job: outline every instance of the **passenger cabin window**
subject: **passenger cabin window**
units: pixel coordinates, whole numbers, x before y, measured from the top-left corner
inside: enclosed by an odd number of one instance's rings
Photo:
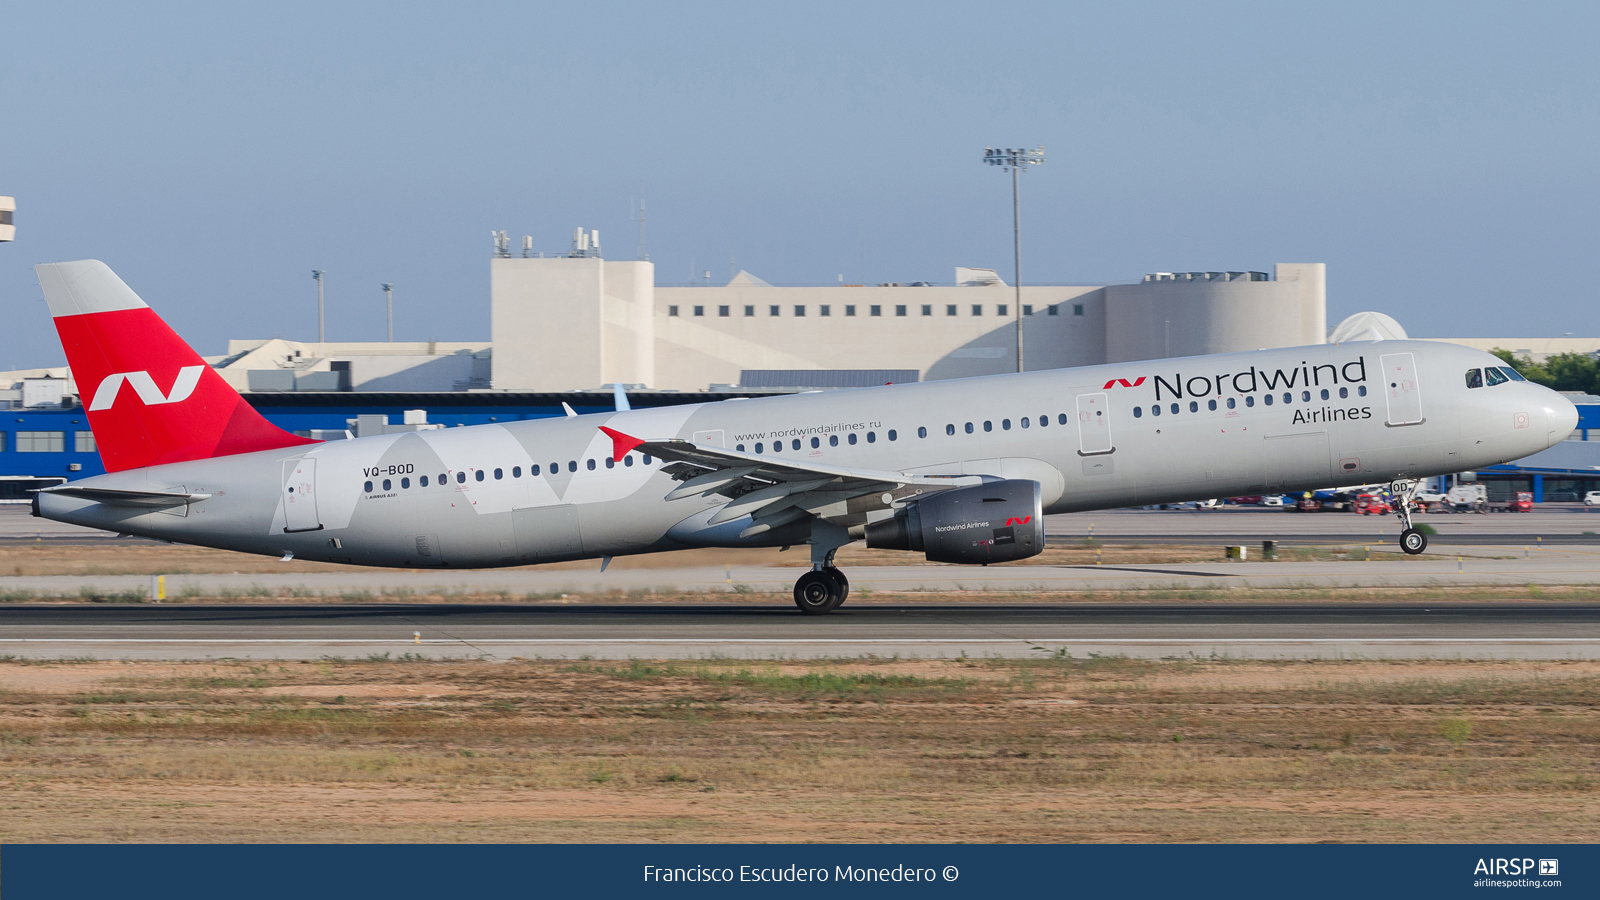
[[[851,445],[857,444],[857,434],[852,433],[847,436],[847,443]]]
[[[797,451],[801,449],[801,442],[798,438],[791,441],[791,448]]]
[[[1180,408],[1178,403],[1172,403],[1170,406],[1170,410],[1172,414],[1176,415],[1180,412]]]
[[[1348,388],[1344,387],[1339,388],[1339,397],[1342,399],[1348,399]]]
[[[1002,430],[1010,430],[1012,424],[1010,419],[1003,419],[1001,424]]]
[[[983,423],[984,431],[987,432],[992,432],[993,428],[992,421],[987,420]]]
[[[574,460],[569,460],[568,465],[568,471],[576,473],[577,469],[577,462]]]
[[[1466,371],[1465,379],[1467,388],[1472,389],[1480,388],[1483,386],[1482,369],[1474,368]]]
[[[514,466],[512,472],[513,478],[518,478],[522,477],[522,470],[520,466]]]
[[[631,454],[627,454],[624,458],[623,462],[626,467],[631,467],[634,463],[634,459]]]
[[[1274,395],[1270,394],[1266,394],[1263,398],[1264,403],[1269,406],[1273,405],[1274,401]],[[1247,406],[1249,402],[1247,398]]]
[[[1491,386],[1508,382],[1509,380],[1498,367],[1486,367],[1484,371],[1487,379],[1487,384]]]
[[[817,437],[812,437],[810,440],[810,444],[813,449],[816,449],[820,447],[820,439]]]
[[[927,431],[926,427],[918,427],[918,438],[927,438]]]
[[[1153,405],[1151,408],[1152,415],[1157,416],[1161,415],[1161,407],[1158,405]]]
[[[424,475],[419,478],[419,485],[422,487],[427,487],[429,484],[429,477]]]
[[[401,480],[401,485],[402,489],[409,489],[411,485],[409,477],[403,477]]]
[[[1359,396],[1363,397],[1367,396],[1367,387],[1364,385],[1359,385],[1357,389],[1358,395]]]
[[[586,465],[587,469],[591,471],[595,470],[596,466],[595,461],[592,457],[586,460]]]
[[[1068,418],[1066,414],[1062,413],[1058,415],[1058,424],[1064,425],[1068,423]]]
[[[485,480],[485,474],[484,470],[477,470],[475,473],[475,480],[480,482]]]
[[[974,432],[974,424],[971,422],[966,422],[964,428],[966,433],[971,434]]]
[[[1031,424],[1031,419],[1027,417],[1023,417],[1020,421],[1020,426],[1025,429],[1029,428]]]
[[[897,430],[891,428],[887,433],[888,439],[891,441],[897,441]]]
[[[1231,397],[1226,399],[1226,404],[1227,408],[1232,409],[1236,408],[1236,399]]]
[[[1210,411],[1214,411],[1218,408],[1216,399],[1208,400],[1208,408]]]
[[[1189,404],[1190,412],[1197,412],[1199,407],[1198,402],[1192,400]]]
[[[1328,389],[1322,389],[1320,393],[1320,398],[1325,401],[1331,398]]]
[[[1136,419],[1142,417],[1142,407],[1135,406],[1133,410],[1133,414]]]
[[[946,428],[946,432],[947,436],[952,436],[956,433],[956,429],[954,424],[947,424]]]
[[[457,473],[457,483],[465,483],[466,479],[466,474],[463,470]]]
[[[615,467],[615,457],[609,456],[604,459],[606,469],[611,469]],[[498,476],[498,469],[497,471],[497,478]]]
[[[1039,423],[1040,427],[1048,427],[1049,417],[1046,415],[1041,415],[1039,418]]]
[[[837,447],[839,443],[839,439],[837,434],[829,435],[829,445],[832,447]]]
[[[497,480],[503,480],[503,470],[500,468],[496,468],[494,471],[494,478]]]
[[[763,443],[759,442],[755,444],[755,453],[760,454],[764,452],[764,448]]]
[[[876,439],[875,432],[869,431],[867,434],[867,443],[875,443]]]

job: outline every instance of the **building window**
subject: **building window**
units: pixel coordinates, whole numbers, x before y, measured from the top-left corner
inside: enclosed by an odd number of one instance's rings
[[[950,304],[946,306],[946,316],[954,316],[958,315],[958,308],[956,304]]]
[[[803,305],[796,305],[794,308],[794,315],[797,317],[804,317],[806,314],[806,307]]]
[[[727,305],[720,305],[718,308],[718,313],[719,317],[729,317],[731,313],[731,308]]]
[[[869,315],[876,317],[882,315],[882,309],[881,305],[869,305]]]
[[[820,305],[819,310],[819,316],[827,317],[831,316],[831,305]]]
[[[1004,317],[1009,314],[1008,305],[1004,304],[999,304],[997,307],[997,316]]]
[[[0,431],[0,452],[5,451],[7,446],[7,432]]]
[[[704,317],[704,306],[700,305],[695,305],[693,308],[693,315],[697,317]]]
[[[64,452],[65,431],[17,431],[16,448],[17,452]]]
[[[972,304],[971,311],[972,316],[982,316],[982,304]]]
[[[1084,304],[1073,304],[1073,316],[1084,316]]]
[[[895,313],[897,317],[903,317],[907,315],[907,306],[903,304],[899,304],[895,306]]]
[[[1048,315],[1053,316],[1059,315],[1059,306],[1054,304],[1048,306]]]
[[[845,305],[845,315],[848,317],[852,317],[856,316],[856,305]]]
[[[753,317],[755,314],[755,306],[751,305],[746,305],[744,308],[744,317]]]
[[[933,309],[932,305],[925,304],[921,306],[922,314],[924,316],[933,316],[932,309]]]
[[[780,306],[776,305],[771,305],[769,308],[769,316],[773,317],[777,317],[781,315]]]
[[[1033,305],[1029,304],[1024,304],[1022,307],[1022,314],[1025,316],[1029,316],[1033,315]]]
[[[74,438],[75,446],[75,452],[84,453],[92,453],[96,452],[96,444],[92,431],[79,430],[75,432]],[[4,449],[1,445],[0,449]]]
[[[669,317],[675,317],[679,316],[679,307],[676,305],[672,305],[668,307],[668,313]]]

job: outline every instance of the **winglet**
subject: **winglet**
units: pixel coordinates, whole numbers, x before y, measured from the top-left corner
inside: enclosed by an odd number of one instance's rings
[[[614,446],[614,460],[620,462],[626,454],[635,448],[645,443],[645,440],[631,436],[604,426],[600,426],[600,430],[612,439]]]

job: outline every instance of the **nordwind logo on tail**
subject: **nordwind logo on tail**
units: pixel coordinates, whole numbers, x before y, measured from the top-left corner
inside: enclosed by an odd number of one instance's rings
[[[97,388],[88,411],[98,411],[112,408],[124,381],[131,385],[142,403],[149,406],[181,402],[189,397],[195,389],[205,366],[189,366],[181,368],[170,392],[164,394],[157,386],[148,371],[140,371],[112,374],[105,378]]]

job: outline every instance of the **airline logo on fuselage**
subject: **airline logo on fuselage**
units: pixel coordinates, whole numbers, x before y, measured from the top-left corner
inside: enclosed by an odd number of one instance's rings
[[[197,386],[205,366],[188,366],[180,369],[170,392],[164,393],[159,389],[148,371],[140,371],[112,374],[105,378],[96,389],[89,411],[100,411],[112,408],[125,381],[132,386],[141,403],[150,406],[181,402],[191,396]]]
[[[1219,396],[1225,393],[1252,394],[1260,391],[1331,386],[1364,383],[1367,379],[1364,356],[1342,364],[1323,364],[1313,365],[1303,362],[1296,366],[1269,370],[1252,367],[1242,372],[1230,373],[1190,375],[1175,373],[1170,380],[1160,374],[1152,377],[1156,400]],[[1117,386],[1128,388],[1141,386],[1149,376],[1141,376],[1131,382],[1123,377],[1106,380],[1103,390],[1109,390]]]

